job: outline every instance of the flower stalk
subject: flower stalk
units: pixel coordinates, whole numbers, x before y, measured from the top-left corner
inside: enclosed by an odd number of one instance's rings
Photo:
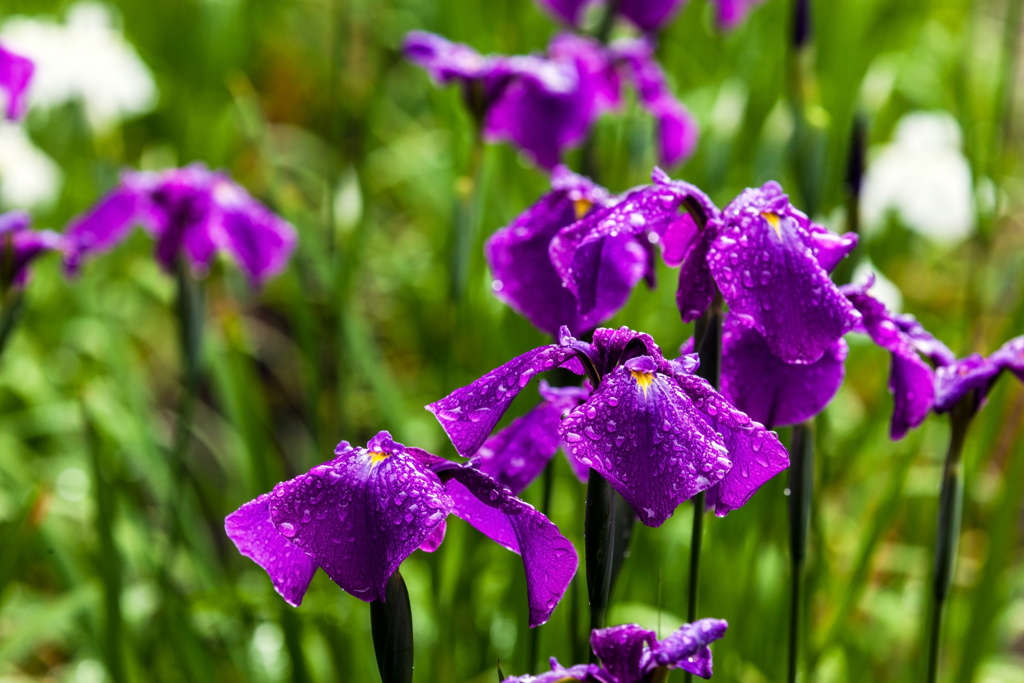
[[[377,600],[370,603],[371,617],[371,628],[376,658],[383,683],[411,683],[413,679],[413,634],[411,610],[408,589],[398,569],[389,578],[385,591],[385,601]]]
[[[951,586],[955,565],[963,502],[963,481],[962,452],[968,428],[974,415],[978,401],[977,393],[972,391],[959,401],[951,411],[951,431],[949,447],[944,465],[939,501],[937,533],[933,574],[933,604],[928,616],[928,657],[927,682],[933,683],[937,680],[942,621],[946,599]]]
[[[793,427],[790,451],[791,463],[788,483],[791,563],[792,572],[789,635],[788,683],[796,683],[799,665],[803,576],[806,555],[808,534],[813,493],[814,465],[814,437],[813,422],[807,421]]]
[[[187,448],[201,369],[201,356],[205,309],[204,291],[202,285],[188,273],[188,267],[182,259],[178,259],[175,269],[177,292],[176,308],[179,321],[179,340],[182,358],[182,380],[184,393],[179,411],[177,430],[174,446],[174,454],[175,467],[181,467],[180,461]]]
[[[590,631],[603,628],[606,612],[608,606],[614,560],[615,499],[614,492],[609,482],[592,468],[589,473],[584,526],[587,585],[590,608]],[[595,655],[591,651],[591,661],[596,661]]]

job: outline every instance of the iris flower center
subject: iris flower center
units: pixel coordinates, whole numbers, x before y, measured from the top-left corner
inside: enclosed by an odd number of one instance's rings
[[[389,454],[377,451],[372,451],[374,452],[369,452],[371,463],[371,467],[378,465],[389,457]]]
[[[761,215],[771,226],[775,231],[780,240],[781,238],[781,231],[780,218],[778,214],[771,212],[762,212]]]
[[[647,397],[648,390],[652,383],[654,378],[654,374],[634,370],[630,372],[632,377],[637,383],[637,384],[643,391],[645,398]]]
[[[576,219],[578,220],[586,216],[589,212],[593,205],[592,202],[585,199],[577,199],[574,203]]]

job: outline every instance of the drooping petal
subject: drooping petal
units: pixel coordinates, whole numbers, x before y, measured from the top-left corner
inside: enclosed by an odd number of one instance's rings
[[[977,354],[973,354],[950,365],[938,368],[935,374],[935,388],[934,409],[936,413],[944,413],[949,411],[962,399],[973,391],[978,391],[976,409],[981,405],[1002,369],[999,365]]]
[[[710,225],[694,239],[680,270],[679,281],[676,297],[676,303],[684,323],[692,322],[700,318],[712,303],[716,290],[716,285],[709,266],[707,256],[716,236],[714,226]]]
[[[560,431],[569,448],[582,462],[598,472],[624,497],[646,526],[658,527],[670,517],[678,504],[720,481],[732,465],[722,440],[711,426],[699,416],[691,400],[670,377],[657,372],[658,365],[652,357],[633,358],[606,376],[587,402],[574,410],[561,422]]]
[[[889,389],[894,397],[894,409],[890,431],[891,439],[900,440],[909,430],[921,424],[927,416],[935,398],[935,372],[920,358],[918,349],[923,348],[941,357],[948,351],[944,345],[936,340],[911,318],[904,320],[902,324],[890,314],[883,303],[868,293],[874,280],[870,279],[863,285],[845,285],[841,290],[862,315],[860,326],[879,346],[889,351],[892,355],[889,383]],[[903,328],[909,328],[915,336],[906,333]]]
[[[602,667],[616,683],[642,683],[645,671],[641,668],[647,652],[657,644],[656,632],[647,630],[636,624],[626,624],[593,631],[590,640],[592,650],[599,659]]]
[[[270,503],[272,494],[264,494],[247,503],[227,517],[225,521],[225,531],[241,554],[251,559],[268,573],[275,589],[294,608],[299,606],[317,568],[315,561],[275,529],[271,519]]]
[[[706,504],[708,509],[714,509],[717,516],[723,516],[745,504],[762,485],[789,466],[788,454],[775,433],[767,430],[764,426],[733,406],[704,380],[692,374],[692,364],[675,363],[674,379],[697,408],[698,413],[713,430],[720,435],[733,464],[720,483],[707,491]]]
[[[849,349],[844,339],[837,340],[818,361],[806,365],[785,363],[772,353],[761,335],[755,330],[740,324],[730,313],[724,323],[722,341],[721,393],[730,402],[754,420],[770,427],[800,423],[819,414],[832,399],[842,383],[845,372],[844,363]]]
[[[443,519],[442,522],[436,526],[430,536],[419,547],[420,550],[431,553],[436,551],[440,546],[444,539],[446,531],[446,523]]]
[[[858,243],[858,234],[850,232],[840,235],[832,232],[820,225],[807,220],[805,224],[808,230],[810,247],[819,264],[825,271],[830,273],[837,267],[839,263],[851,253]]]
[[[728,627],[727,621],[716,619],[702,619],[693,623],[684,625],[652,648],[650,662],[647,666],[651,669],[661,666],[672,668],[678,668],[703,678],[710,678],[712,674],[712,658],[709,644],[723,637]]]
[[[953,364],[956,360],[956,356],[942,341],[937,339],[922,326],[911,314],[893,315],[893,320],[902,332],[906,335],[917,352],[927,358],[937,367]]]
[[[831,280],[826,271],[818,262],[811,247],[809,234],[799,213],[793,210],[778,184],[770,182],[760,189],[748,189],[729,205],[723,215],[723,224],[709,253],[709,263],[716,282],[731,310],[743,323],[756,329],[763,335],[773,353],[786,362],[812,363],[858,322],[860,316]]]
[[[370,441],[368,449],[350,447],[343,442],[335,459],[276,487],[270,497],[270,511],[274,527],[313,558],[341,588],[364,601],[383,600],[387,580],[406,557],[431,538],[452,508],[452,500],[436,475],[383,432]]]
[[[284,269],[297,243],[296,230],[287,222],[250,197],[245,190],[226,179],[219,183],[213,194],[221,212],[220,219],[212,227],[212,242],[230,254],[246,274],[253,288],[258,289],[269,279]]]
[[[489,438],[475,455],[481,470],[517,495],[525,489],[541,472],[557,451],[561,441],[557,430],[563,411],[546,401],[542,401],[528,413],[514,420],[506,427]]]
[[[141,193],[131,186],[121,185],[112,191],[91,210],[73,220],[64,234],[68,247],[65,258],[68,269],[72,272],[77,271],[83,257],[93,253],[100,253],[110,250],[124,239],[139,218],[140,205],[143,200]]]
[[[4,91],[6,102],[5,115],[7,119],[13,121],[21,118],[27,110],[27,93],[35,68],[33,62],[29,59],[9,51],[0,44],[0,91]]]
[[[558,166],[552,185],[555,189],[522,214],[509,226],[498,231],[488,240],[485,251],[494,279],[492,286],[495,295],[525,316],[539,329],[554,336],[563,324],[578,334],[584,333],[614,314],[627,301],[632,289],[643,275],[645,254],[628,235],[609,245],[603,257],[597,286],[600,305],[585,316],[579,316],[576,298],[563,285],[548,256],[548,245],[560,229],[574,222],[581,213],[585,214],[592,206],[611,202],[602,188],[582,183],[583,179]]]
[[[672,16],[686,0],[621,0],[618,6],[618,12],[626,17],[644,31],[655,31],[671,20]]]
[[[990,356],[990,361],[1001,368],[1010,370],[1019,380],[1024,381],[1024,335],[1013,339],[1007,342],[998,350]]]
[[[493,67],[493,58],[485,57],[469,46],[452,42],[441,36],[423,31],[412,31],[407,34],[404,42],[403,51],[406,57],[415,64],[426,70],[433,80],[440,85],[446,85],[456,79],[468,80],[483,78]]]
[[[485,474],[468,464],[460,467],[446,469],[442,474],[454,504],[452,512],[469,523],[494,541],[521,555],[526,576],[531,628],[546,622],[563,596],[577,569],[578,557],[573,546],[546,517]]]
[[[549,345],[532,350],[515,358],[493,370],[469,385],[453,392],[445,398],[425,407],[436,416],[459,454],[468,457],[476,453],[491,433],[515,397],[537,373],[560,366],[573,359],[575,353],[572,349],[559,345]]]

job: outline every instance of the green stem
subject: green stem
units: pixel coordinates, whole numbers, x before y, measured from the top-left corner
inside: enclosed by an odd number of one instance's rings
[[[0,356],[2,354],[12,333],[20,319],[24,308],[24,291],[16,288],[10,288],[3,298],[3,306],[0,312]]]
[[[176,305],[179,322],[179,339],[181,351],[183,395],[180,408],[173,454],[174,458],[173,467],[177,469],[183,467],[181,462],[190,441],[191,424],[201,369],[201,355],[205,308],[203,285],[191,277],[183,261],[179,260],[175,270],[178,293]]]
[[[812,422],[805,422],[794,427],[790,449],[791,461],[788,486],[789,496],[790,545],[792,571],[791,580],[791,600],[789,637],[788,682],[795,683],[798,669],[801,622],[801,599],[803,584],[803,571],[806,559],[807,541],[813,492],[814,434]]]
[[[691,538],[691,546],[689,576],[687,621],[691,623],[697,620],[699,578],[703,529],[705,494],[701,492],[693,498],[694,511]]]
[[[957,403],[951,411],[951,431],[949,447],[944,465],[942,482],[939,499],[937,534],[933,574],[933,604],[929,614],[927,679],[928,683],[937,681],[942,620],[945,604],[953,578],[963,503],[962,453],[967,431],[974,414],[977,401],[976,392],[972,392]]]
[[[614,548],[614,536],[615,500],[613,488],[597,471],[591,469],[589,475],[585,514],[585,544],[586,572],[590,610],[590,631],[603,628],[610,590]],[[591,651],[591,662],[597,661],[595,655]]]
[[[397,569],[389,579],[385,591],[385,601],[376,600],[370,603],[371,619],[371,629],[377,663],[381,675],[382,683],[411,683],[413,678],[413,634],[411,608],[408,591],[400,573]]]

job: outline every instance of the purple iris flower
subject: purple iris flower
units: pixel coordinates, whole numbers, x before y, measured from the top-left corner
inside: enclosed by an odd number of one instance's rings
[[[90,211],[74,220],[65,234],[69,244],[68,266],[73,272],[87,254],[107,251],[123,240],[138,222],[156,237],[156,258],[165,269],[172,270],[180,254],[185,256],[195,272],[205,273],[218,251],[227,252],[245,272],[252,286],[257,289],[269,278],[283,270],[297,242],[296,232],[291,225],[270,211],[222,173],[212,172],[200,163],[160,172],[124,172],[119,185]]]
[[[712,655],[709,645],[723,637],[728,626],[724,620],[704,619],[684,625],[664,639],[659,641],[655,632],[647,630],[636,624],[621,625],[593,631],[590,645],[602,664],[578,665],[568,669],[564,668],[552,657],[551,662],[552,671],[536,676],[509,677],[505,683],[559,683],[563,681],[582,681],[590,683],[643,683],[650,680],[657,670],[680,669],[703,678],[710,678],[712,674]]]
[[[15,211],[0,215],[0,281],[0,286],[4,289],[12,285],[21,289],[26,285],[30,276],[30,264],[35,258],[48,251],[63,250],[65,242],[61,234],[48,230],[34,231],[30,229],[31,219],[28,214],[22,211]]]
[[[648,251],[632,236],[624,235],[605,244],[597,279],[597,305],[585,315],[579,315],[577,301],[572,292],[564,287],[548,256],[550,242],[558,232],[592,210],[608,206],[616,202],[603,188],[559,165],[551,175],[552,190],[505,228],[498,231],[488,240],[485,251],[494,278],[492,288],[496,296],[526,317],[539,329],[555,337],[563,324],[575,334],[585,333],[615,314],[627,300],[633,288],[649,269]]]
[[[438,419],[460,454],[475,454],[514,399],[537,373],[560,366],[588,376],[596,389],[559,423],[558,430],[571,455],[603,476],[620,493],[647,526],[659,527],[681,502],[721,481],[723,490],[715,512],[721,516],[743,505],[763,483],[788,466],[788,456],[775,435],[733,407],[704,380],[692,374],[699,363],[695,355],[668,362],[650,336],[623,328],[617,330],[598,328],[591,344],[575,340],[564,327],[558,343],[534,349],[493,370],[476,381],[427,407]]]
[[[482,125],[483,135],[489,140],[510,140],[541,166],[550,169],[558,165],[565,150],[582,141],[599,115],[620,105],[622,75],[636,84],[642,104],[656,117],[659,129],[659,149],[664,163],[674,165],[692,153],[698,136],[696,120],[668,91],[664,74],[653,58],[653,45],[645,40],[623,41],[609,48],[590,38],[572,34],[560,34],[553,39],[545,56],[482,56],[471,48],[425,32],[413,31],[406,37],[405,54],[411,61],[424,68],[439,85],[459,82],[468,106]]]
[[[343,590],[365,601],[383,600],[388,579],[415,549],[435,551],[444,538],[446,516],[454,513],[503,546],[521,555],[526,573],[531,627],[547,621],[576,571],[578,560],[573,546],[548,519],[479,469],[479,463],[457,464],[394,441],[388,432],[380,432],[362,449],[341,441],[334,459],[278,486],[226,517],[225,530],[240,551],[268,572],[276,589],[291,605],[299,605],[317,566],[322,568]]]
[[[656,31],[671,20],[677,9],[683,5],[686,0],[620,0],[616,6],[617,13],[626,18],[639,28],[645,31]],[[588,5],[593,4],[593,0],[540,0],[542,4],[557,16],[573,26],[579,26],[583,13],[584,8]]]
[[[22,117],[27,109],[27,91],[35,68],[33,62],[29,59],[9,51],[0,44],[0,89],[5,93],[6,99],[5,117],[9,120],[16,120]]]
[[[948,412],[962,399],[972,392],[976,392],[975,412],[983,405],[988,393],[1003,370],[1008,370],[1024,383],[1024,335],[1009,341],[987,358],[977,353],[936,369],[934,410],[938,413]]]

